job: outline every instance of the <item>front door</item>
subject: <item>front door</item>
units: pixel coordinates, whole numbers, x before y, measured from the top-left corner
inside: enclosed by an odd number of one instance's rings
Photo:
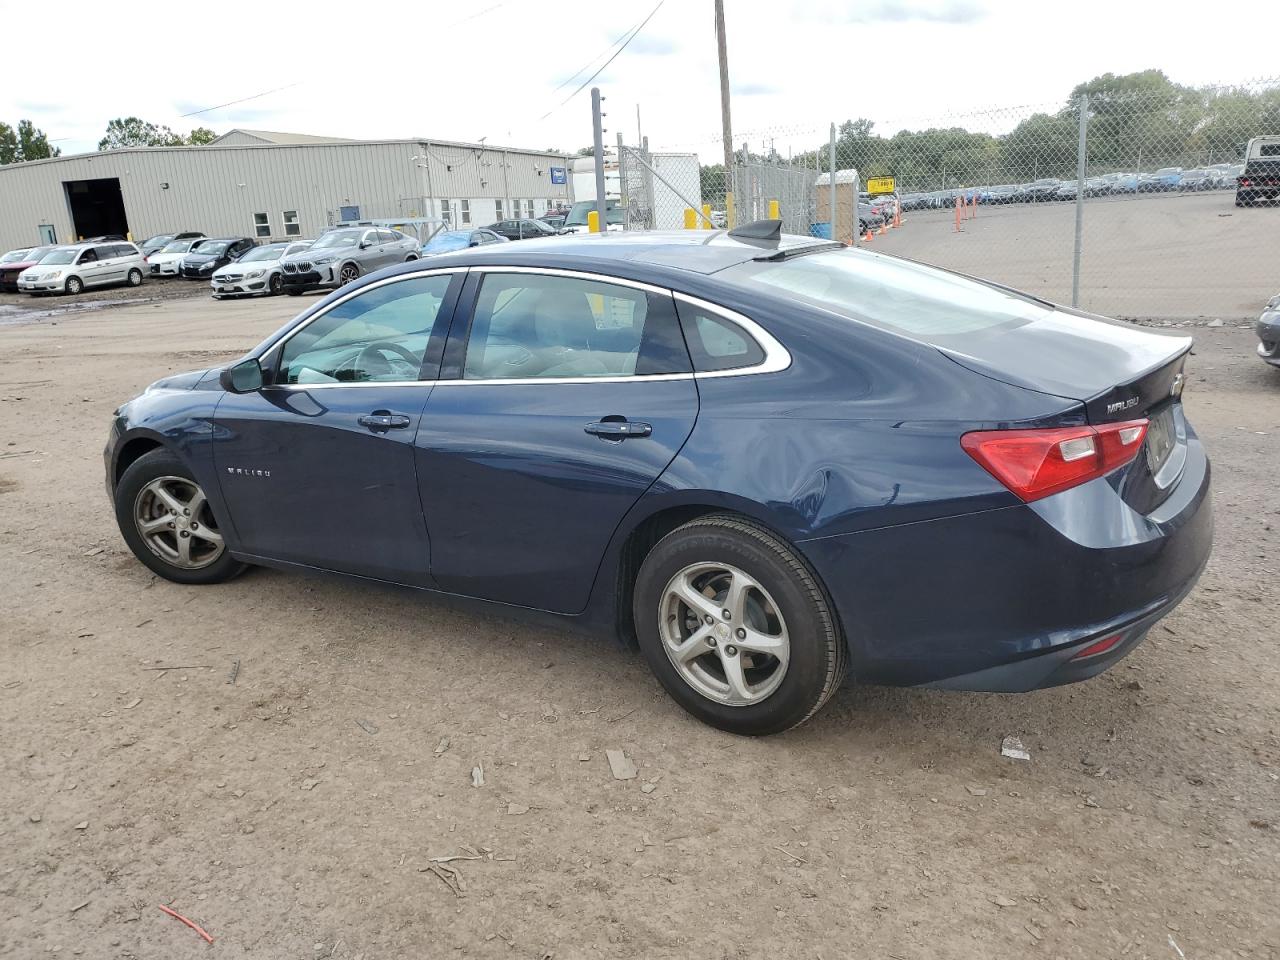
[[[697,391],[669,293],[640,286],[496,267],[482,275],[474,271],[460,302],[475,304],[473,314],[456,316],[441,379],[427,403],[416,442],[418,480],[433,545],[433,575],[443,590],[567,614],[585,608],[596,572],[615,527],[673,459],[692,430],[698,408]]]
[[[269,383],[254,394],[226,394],[216,408],[214,458],[220,485],[243,553],[416,586],[431,586],[429,541],[421,510],[415,474],[413,440],[439,364],[439,355],[461,281],[444,272],[409,276],[370,286],[335,304],[271,349],[265,358]]]

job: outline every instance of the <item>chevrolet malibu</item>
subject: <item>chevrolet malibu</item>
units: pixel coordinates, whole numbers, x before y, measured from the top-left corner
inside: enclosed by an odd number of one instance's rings
[[[231,365],[161,379],[116,411],[105,453],[106,479],[121,533],[138,559],[158,574],[185,585],[224,582],[250,565],[330,572],[485,602],[506,611],[633,640],[668,693],[696,718],[734,733],[757,735],[783,731],[812,717],[848,675],[861,682],[1014,692],[1086,679],[1117,662],[1191,591],[1211,551],[1210,463],[1180,403],[1190,339],[1158,335],[907,260],[780,233],[777,220],[723,232],[593,234],[471,249],[385,269],[332,292]]]

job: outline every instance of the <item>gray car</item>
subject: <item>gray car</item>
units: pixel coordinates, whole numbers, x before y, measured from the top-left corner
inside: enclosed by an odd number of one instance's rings
[[[298,295],[307,290],[337,288],[384,267],[418,259],[420,250],[418,241],[397,231],[382,227],[362,226],[339,228],[326,232],[306,251],[286,256],[280,262],[284,291],[291,295]]]

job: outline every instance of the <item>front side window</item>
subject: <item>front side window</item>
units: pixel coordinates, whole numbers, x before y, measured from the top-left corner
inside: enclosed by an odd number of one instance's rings
[[[300,236],[301,232],[299,216],[297,210],[287,210],[282,212],[282,221],[284,225],[284,232],[286,236]]]
[[[317,384],[416,381],[428,342],[450,281],[448,274],[413,278],[375,287],[344,301],[297,333],[284,343],[275,382],[279,384]]]
[[[271,231],[268,214],[264,213],[255,213],[253,216],[255,236],[260,237],[270,237]]]
[[[85,264],[98,261],[98,256],[96,250],[93,248],[89,248],[84,250],[80,257],[78,262],[81,264]]]
[[[689,372],[689,359],[679,331],[670,296],[594,280],[516,273],[491,273],[483,279],[467,344],[464,377],[468,379],[573,378],[622,377]]]

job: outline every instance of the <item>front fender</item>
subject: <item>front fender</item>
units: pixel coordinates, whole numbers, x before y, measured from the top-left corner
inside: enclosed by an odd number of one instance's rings
[[[219,390],[199,389],[172,389],[161,387],[151,389],[116,409],[104,457],[107,487],[113,498],[117,479],[123,468],[141,452],[158,445],[176,455],[191,472],[192,476],[205,492],[216,515],[223,517],[228,515],[214,468],[213,447],[219,428],[212,422],[217,405],[223,395]]]

